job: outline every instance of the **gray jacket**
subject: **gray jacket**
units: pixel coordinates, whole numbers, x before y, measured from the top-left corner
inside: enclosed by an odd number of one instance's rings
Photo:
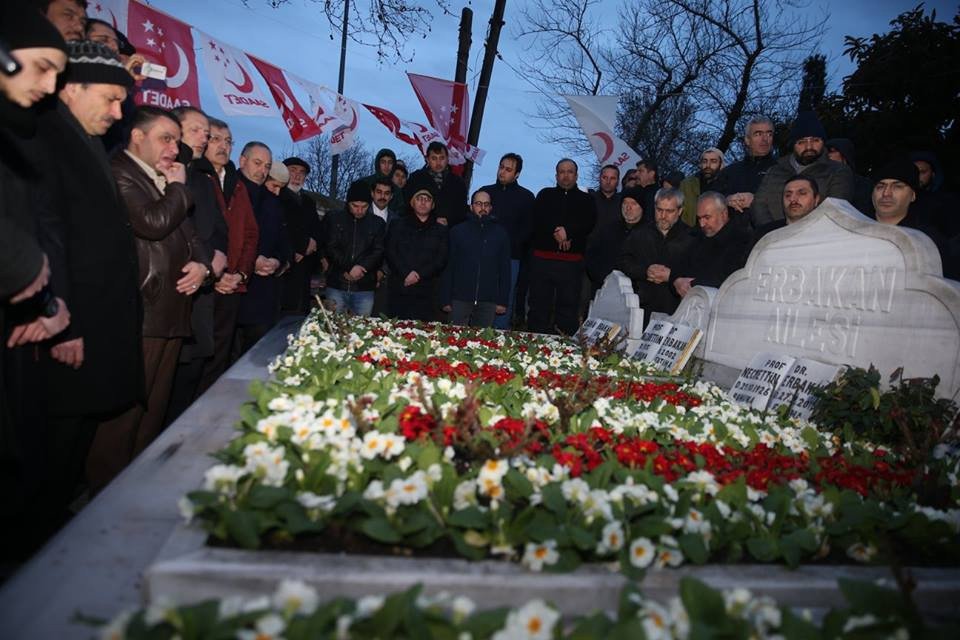
[[[783,204],[783,189],[787,180],[797,173],[792,164],[791,154],[778,160],[776,164],[768,170],[756,192],[751,210],[752,227],[757,228],[771,221],[784,219]],[[825,154],[803,169],[802,174],[811,177],[817,182],[821,198],[832,197],[852,201],[854,194],[854,177],[850,168],[842,163],[831,160]]]

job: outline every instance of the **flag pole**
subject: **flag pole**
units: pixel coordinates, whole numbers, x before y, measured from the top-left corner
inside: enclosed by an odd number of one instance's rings
[[[337,94],[343,95],[345,79],[345,61],[347,49],[347,38],[348,22],[350,6],[350,0],[345,0],[343,17],[339,71],[338,85]],[[337,201],[337,197],[339,158],[339,154],[331,156],[330,197]]]
[[[497,0],[489,23],[490,27],[485,47],[485,52],[480,74],[470,122],[467,143],[473,146],[478,146],[480,132],[493,66],[497,52],[501,28],[504,23],[505,0]],[[468,160],[465,167],[463,179],[469,185],[471,180],[474,162]]]

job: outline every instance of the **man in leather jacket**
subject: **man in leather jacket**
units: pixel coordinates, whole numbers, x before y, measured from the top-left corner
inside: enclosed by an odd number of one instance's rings
[[[356,315],[370,316],[374,302],[374,291],[377,285],[377,272],[383,262],[384,250],[385,223],[380,217],[368,213],[372,197],[370,184],[362,179],[351,184],[348,191],[346,211],[332,212],[329,217],[324,254],[329,264],[326,293],[327,300],[335,303],[337,312],[349,312]]]

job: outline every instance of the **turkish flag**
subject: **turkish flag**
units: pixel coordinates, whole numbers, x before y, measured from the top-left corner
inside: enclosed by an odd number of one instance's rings
[[[433,77],[407,73],[408,77],[430,123],[447,141],[458,140],[466,142],[469,121],[469,98],[467,85]]]
[[[249,66],[250,61],[246,53],[197,29],[197,39],[201,47],[205,70],[222,109],[226,115],[249,116],[273,116],[278,113],[262,90],[254,84],[252,71]]]
[[[196,59],[190,26],[168,15],[138,2],[129,2],[127,37],[141,55],[149,62],[165,66],[167,70],[165,81],[147,77],[140,83],[135,98],[137,104],[146,104],[168,109],[185,105],[200,107]]]
[[[321,134],[323,129],[311,118],[295,96],[282,70],[253,56],[248,54],[250,60],[254,66],[258,70],[265,81],[280,111],[285,124],[293,141],[298,142]]]
[[[397,139],[411,145],[416,145],[417,141],[413,134],[403,131],[404,126],[400,119],[392,112],[383,108],[367,104],[362,105],[392,132]]]

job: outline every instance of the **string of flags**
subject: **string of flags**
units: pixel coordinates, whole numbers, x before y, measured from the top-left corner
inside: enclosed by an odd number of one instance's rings
[[[327,87],[296,76],[137,0],[93,0],[88,4],[87,15],[106,21],[124,33],[146,61],[166,68],[165,79],[145,77],[136,88],[135,103],[169,109],[185,105],[200,107],[197,56],[198,49],[207,75],[223,113],[230,116],[281,117],[294,143],[322,134],[330,134],[331,153],[340,154],[354,144],[361,107],[367,110],[402,142],[419,147],[424,154],[429,143],[439,139],[448,146],[451,165],[460,165],[469,160],[481,165],[485,151],[466,143],[469,124],[469,93],[466,85],[438,78],[408,73],[408,77],[428,120],[428,124],[404,120],[384,107],[359,103]],[[261,77],[266,90],[253,79]],[[306,103],[297,97],[306,96]]]

